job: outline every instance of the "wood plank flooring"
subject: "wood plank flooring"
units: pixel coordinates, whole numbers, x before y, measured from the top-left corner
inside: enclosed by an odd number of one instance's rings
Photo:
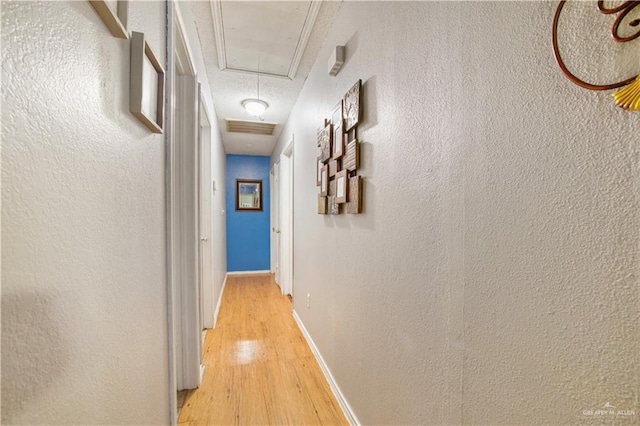
[[[179,425],[257,424],[268,425],[339,425],[348,424],[324,377],[322,372],[291,314],[292,310],[290,299],[281,295],[279,288],[273,281],[271,275],[229,276],[224,294],[216,328],[207,332],[204,348],[205,375],[200,388],[189,392],[179,418]]]

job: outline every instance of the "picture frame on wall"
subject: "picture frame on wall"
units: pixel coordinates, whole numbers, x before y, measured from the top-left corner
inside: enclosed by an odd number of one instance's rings
[[[129,37],[127,29],[128,13],[128,0],[89,0],[90,3],[115,38],[128,39]]]
[[[146,41],[143,33],[132,31],[131,43],[130,101],[130,111],[148,128],[154,133],[163,133],[164,125],[165,71]]]
[[[340,100],[340,101],[336,106],[332,112],[331,117],[331,123],[334,127],[338,124],[342,126],[343,118],[343,100]]]
[[[320,195],[322,196],[326,196],[328,195],[329,185],[329,172],[328,167],[329,166],[325,165],[322,167],[321,174],[321,191]]]
[[[322,169],[324,165],[324,164],[321,159],[321,156],[317,156],[316,175],[316,185],[321,187],[322,181],[321,177],[322,173]]]
[[[333,126],[333,136],[332,157],[334,160],[342,157],[344,153],[344,136],[343,129],[342,120],[339,120],[339,122]]]
[[[335,193],[336,198],[335,202],[338,204],[346,203],[348,198],[348,187],[349,189],[348,181],[349,179],[347,174],[347,170],[342,170],[336,174],[335,180],[336,182],[336,195]]]
[[[236,179],[236,211],[263,211],[263,189],[262,180]]]

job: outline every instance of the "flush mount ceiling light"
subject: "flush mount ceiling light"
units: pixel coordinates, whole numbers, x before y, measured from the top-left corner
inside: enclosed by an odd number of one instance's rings
[[[257,96],[254,100],[253,98],[243,100],[241,104],[252,116],[260,117],[264,113],[268,106],[268,104],[260,99],[260,75],[259,68],[260,66],[258,62],[257,85]]]
[[[250,115],[258,117],[261,116],[265,111],[268,106],[267,103],[259,99],[246,99],[242,101],[242,105],[247,111]]]

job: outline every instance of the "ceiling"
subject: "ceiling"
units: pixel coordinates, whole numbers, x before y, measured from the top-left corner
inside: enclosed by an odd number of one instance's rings
[[[340,2],[328,1],[213,1],[209,2],[193,2],[189,4],[196,24],[223,142],[226,152],[232,154],[270,155],[277,142],[305,80],[313,65],[339,7]],[[227,132],[226,119],[260,121],[244,110],[240,102],[245,99],[258,97],[258,69],[259,73],[259,98],[270,105],[260,119],[267,123],[278,123],[272,136]]]

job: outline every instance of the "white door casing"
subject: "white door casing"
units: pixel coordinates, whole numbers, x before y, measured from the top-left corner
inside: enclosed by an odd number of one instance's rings
[[[199,190],[200,198],[200,212],[201,284],[201,300],[202,322],[203,328],[213,328],[215,300],[213,294],[213,269],[212,236],[212,182],[211,177],[212,173],[211,164],[211,123],[200,91],[200,126],[199,130],[200,158]]]
[[[175,349],[182,364],[177,364],[178,390],[196,388],[200,385],[201,333],[199,291],[199,254],[198,167],[198,107],[199,101],[197,79],[191,75],[180,75],[175,78],[176,88],[175,131],[176,143],[174,147],[176,167],[174,200],[176,204],[177,236],[175,241],[178,257],[177,266],[179,270],[176,277],[179,303],[176,307],[176,321],[179,325],[176,329],[180,346]]]
[[[200,317],[200,250],[198,214],[198,168],[199,96],[197,79],[178,5],[168,1],[168,13],[171,20],[168,31],[172,63],[169,78],[171,85],[171,132],[169,145],[168,184],[170,189],[168,213],[169,227],[170,298],[170,328],[173,340],[173,347],[170,351],[170,365],[173,370],[171,396],[178,390],[199,387],[201,374],[201,333],[202,327]],[[172,423],[176,411],[172,406]]]
[[[281,285],[280,269],[280,235],[279,222],[280,218],[279,209],[280,204],[279,199],[279,190],[280,192],[279,183],[280,180],[279,175],[279,170],[280,168],[279,163],[275,163],[273,169],[274,174],[272,190],[272,200],[274,209],[273,216],[272,237],[274,241],[274,250],[272,254],[275,259],[275,280],[278,285]]]
[[[275,246],[275,222],[274,215],[275,217],[274,196],[275,192],[274,179],[274,166],[272,166],[270,170],[269,178],[270,198],[270,224],[271,228],[270,237],[270,273],[275,274],[276,267]]]
[[[283,295],[293,295],[293,135],[291,140],[280,156],[279,181],[279,220],[278,220],[280,232],[279,254],[280,264],[280,284]]]

